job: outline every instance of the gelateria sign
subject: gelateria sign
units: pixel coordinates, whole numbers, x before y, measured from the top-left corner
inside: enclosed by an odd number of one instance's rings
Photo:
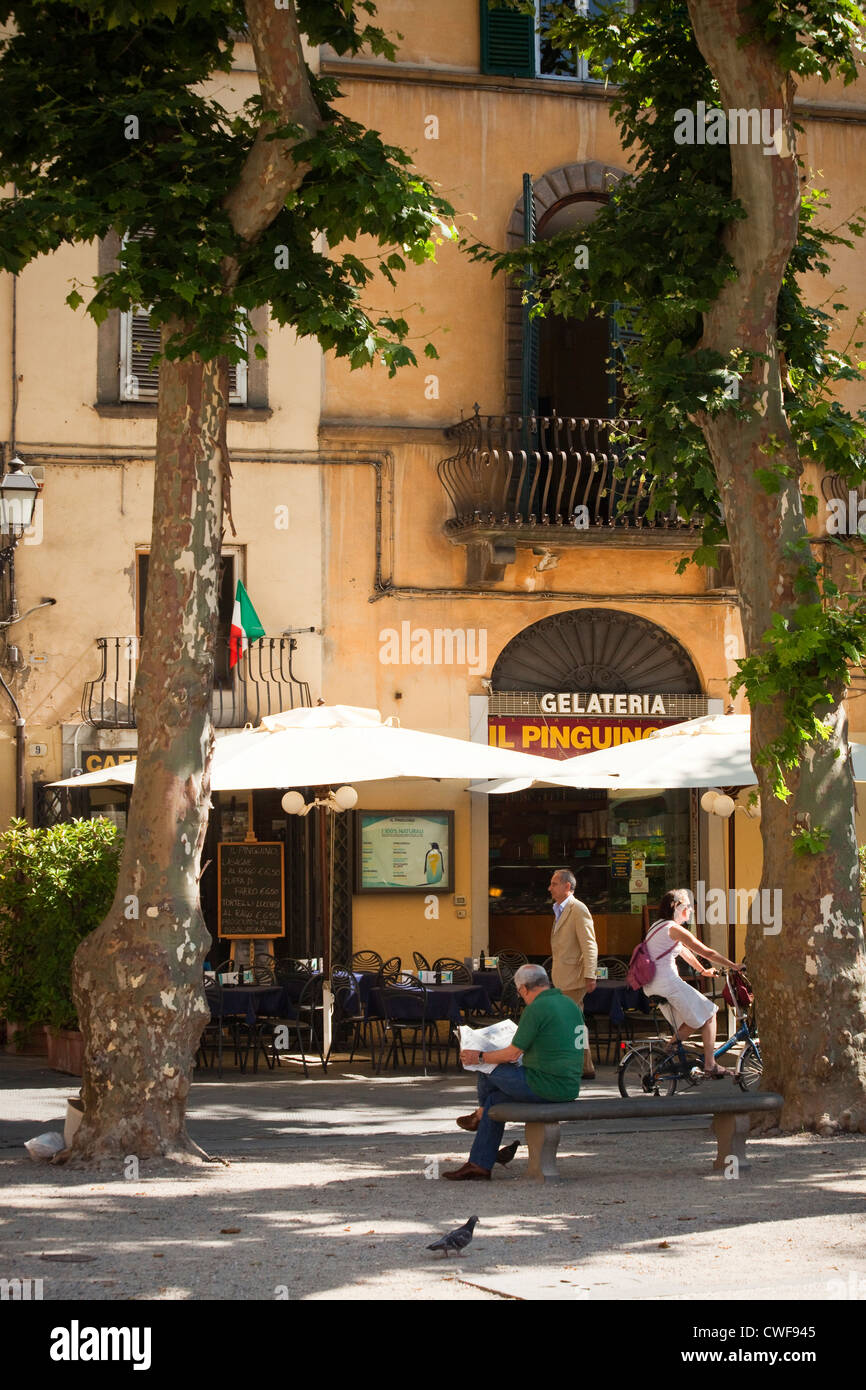
[[[682,722],[685,716],[668,714],[664,695],[596,693],[592,694],[553,693],[540,695],[538,703],[543,714],[539,716],[494,715],[488,718],[488,740],[491,745],[558,759],[610,748],[641,740],[656,730]]]

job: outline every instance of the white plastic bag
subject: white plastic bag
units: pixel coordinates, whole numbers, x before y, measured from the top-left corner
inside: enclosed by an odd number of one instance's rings
[[[30,1157],[35,1161],[45,1160],[49,1161],[66,1147],[64,1138],[59,1132],[47,1132],[28,1141],[24,1145]]]

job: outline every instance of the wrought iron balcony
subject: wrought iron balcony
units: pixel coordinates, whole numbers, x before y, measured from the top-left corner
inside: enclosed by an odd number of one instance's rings
[[[563,547],[584,544],[649,545],[677,548],[691,543],[698,526],[678,515],[676,508],[650,515],[657,482],[643,464],[642,455],[625,457],[640,439],[638,422],[622,419],[498,416],[481,416],[477,407],[474,416],[446,430],[447,437],[457,440],[457,452],[438,464],[438,473],[454,510],[444,529],[453,542],[480,548],[474,567],[476,578],[497,579],[519,545]]]
[[[213,726],[220,728],[241,728],[248,723],[258,724],[263,716],[312,704],[309,683],[297,679],[292,670],[292,654],[297,644],[294,638],[265,638],[254,643],[234,667],[229,669],[228,640],[217,640],[215,655],[215,676],[212,703]],[[97,646],[102,657],[99,676],[85,684],[82,700],[83,720],[96,729],[136,728],[134,695],[139,653],[139,639],[135,637],[97,638]]]

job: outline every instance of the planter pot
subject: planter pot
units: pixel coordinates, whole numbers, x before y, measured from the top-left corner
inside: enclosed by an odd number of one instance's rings
[[[7,1038],[5,1049],[8,1053],[26,1056],[45,1056],[48,1050],[47,1029],[45,1025],[22,1025],[7,1021]]]
[[[48,1062],[52,1069],[68,1074],[81,1076],[83,1072],[83,1034],[76,1030],[59,1030],[48,1028]]]
[[[64,1141],[67,1149],[71,1147],[75,1135],[84,1117],[84,1109],[83,1102],[78,1098],[68,1098],[64,1132]]]

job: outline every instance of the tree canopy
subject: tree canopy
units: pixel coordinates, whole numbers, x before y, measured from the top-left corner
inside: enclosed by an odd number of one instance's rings
[[[183,322],[166,346],[166,355],[242,358],[251,308],[269,303],[272,318],[360,366],[381,357],[391,370],[416,360],[403,316],[365,309],[362,293],[378,273],[391,283],[408,262],[433,258],[437,240],[453,234],[447,222],[453,209],[412,168],[409,155],[335,109],[336,81],[308,73],[318,118],[314,132],[283,123],[259,93],[232,111],[221,102],[219,75],[228,73],[247,24],[245,5],[227,0],[99,3],[95,0],[37,0],[3,8],[8,34],[0,45],[0,182],[15,184],[15,194],[0,201],[0,267],[13,272],[67,242],[128,233],[118,268],[100,278],[86,308],[98,322],[113,308],[148,305],[154,323]],[[227,201],[257,141],[291,140],[294,161],[306,169],[302,189],[289,196],[263,235],[245,238],[234,228]],[[299,0],[297,22],[312,44],[329,43],[339,53],[394,53],[391,40],[366,18],[375,13],[372,3],[345,5],[336,0]],[[380,252],[363,258],[350,245],[361,236],[372,237]],[[233,294],[226,294],[226,265],[232,266]],[[75,288],[68,300],[76,308],[84,298]]]
[[[698,45],[688,6],[680,0],[642,0],[632,13],[616,2],[587,17],[567,3],[549,8],[549,38],[556,47],[585,54],[592,74],[613,85],[610,106],[633,171],[611,188],[609,201],[578,235],[589,257],[575,258],[575,233],[567,232],[505,256],[476,244],[473,254],[519,276],[531,270],[531,312],[581,317],[591,308],[611,310],[641,336],[624,348],[629,414],[640,422],[640,437],[627,452],[624,468],[644,462],[658,481],[654,508],[661,513],[674,501],[683,513],[704,519],[702,543],[690,559],[711,565],[729,534],[718,475],[702,424],[725,411],[743,421],[766,408],[767,394],[750,381],[764,353],[746,344],[733,345],[727,357],[702,342],[713,304],[738,273],[730,251],[730,228],[747,215],[734,190],[732,151],[728,141],[677,141],[683,113],[722,106],[719,84]],[[828,342],[845,304],[809,305],[802,289],[805,274],[831,275],[831,252],[865,230],[859,215],[835,230],[826,226],[827,194],[815,187],[801,196],[797,241],[784,270],[770,334],[783,365],[783,411],[801,463],[812,461],[855,486],[866,480],[866,411],[847,410],[833,394],[836,385],[861,379],[860,340],[835,349]],[[799,764],[806,742],[829,731],[819,715],[831,693],[866,656],[866,609],[861,601],[844,600],[824,567],[813,557],[805,531],[797,543],[801,596],[794,616],[777,614],[759,649],[742,659],[734,688],[744,684],[752,706],[782,697],[788,726],[764,751],[777,795],[786,796],[785,773]],[[855,81],[863,48],[863,11],[853,2],[806,4],[758,0],[747,8],[751,43],[768,45],[783,74]],[[792,472],[791,460],[769,440],[757,477],[771,495]],[[806,516],[817,513],[817,499],[807,494],[802,500]]]

